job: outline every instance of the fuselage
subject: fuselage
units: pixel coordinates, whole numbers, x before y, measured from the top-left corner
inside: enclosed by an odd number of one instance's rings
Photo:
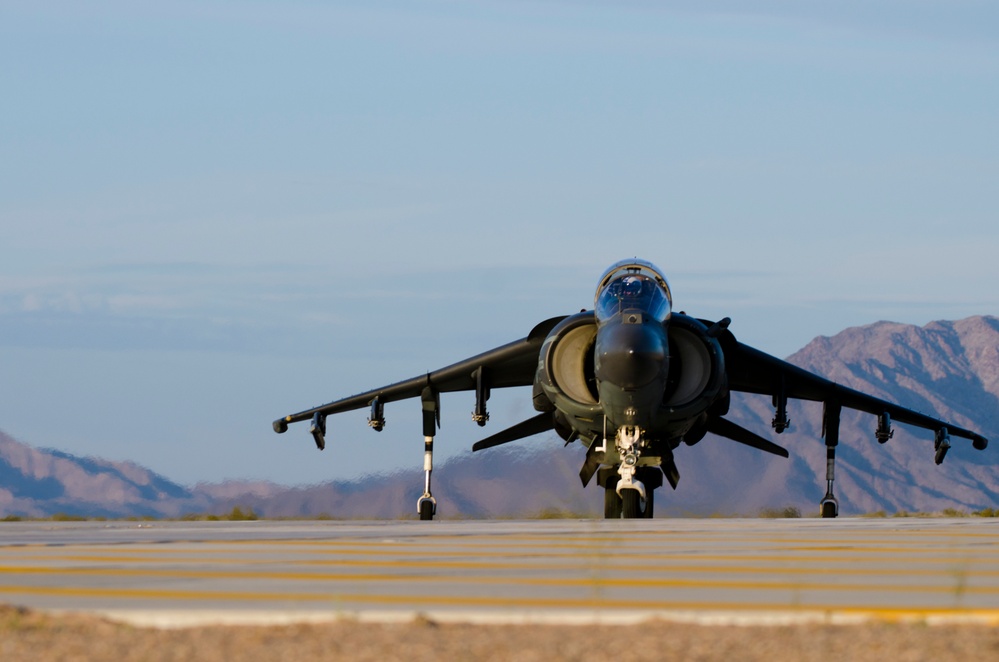
[[[705,424],[707,410],[726,398],[723,355],[717,341],[710,337],[704,324],[685,315],[672,313],[670,288],[664,276],[652,265],[638,259],[614,264],[599,281],[592,310],[567,317],[550,332],[541,350],[535,389],[535,408],[556,413],[557,429],[564,438],[579,438],[588,446],[605,439],[613,439],[621,428],[637,433],[658,452],[668,453],[692,428],[691,440],[698,436],[698,426]]]
[[[663,402],[669,370],[669,342],[667,334],[671,303],[668,286],[664,277],[649,265],[638,263],[618,264],[611,268],[601,280],[595,299],[595,316],[597,325],[594,350],[594,372],[600,402],[609,425],[614,428],[625,426],[649,430],[654,425]]]

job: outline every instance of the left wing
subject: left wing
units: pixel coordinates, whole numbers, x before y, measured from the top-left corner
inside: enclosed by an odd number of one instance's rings
[[[520,386],[525,386],[533,384],[541,347],[550,330],[565,317],[550,318],[535,326],[527,337],[501,346],[443,368],[403,381],[338,400],[277,419],[272,425],[276,433],[286,432],[288,424],[348,411],[383,405],[388,402],[418,397],[429,387],[434,394],[460,391]]]
[[[737,341],[727,329],[718,336],[724,352],[730,390],[771,395],[779,411],[774,424],[779,432],[784,427],[779,427],[788,398],[825,402],[827,406],[844,407],[869,413],[882,418],[878,428],[879,440],[887,440],[891,420],[934,431],[938,434],[949,434],[971,440],[975,449],[982,450],[987,447],[988,440],[975,432],[847,387],[819,376]],[[881,438],[882,429],[885,437]]]

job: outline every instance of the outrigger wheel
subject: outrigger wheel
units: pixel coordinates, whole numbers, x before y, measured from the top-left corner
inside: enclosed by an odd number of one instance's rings
[[[424,498],[420,500],[418,507],[420,519],[422,521],[428,521],[433,520],[436,508],[433,500],[429,498]]]
[[[822,501],[820,505],[821,507],[821,518],[834,518],[838,516],[838,503],[835,497],[827,496]]]

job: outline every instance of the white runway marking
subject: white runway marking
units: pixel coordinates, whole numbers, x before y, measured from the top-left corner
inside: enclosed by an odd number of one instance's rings
[[[999,519],[896,519],[680,520],[624,521],[595,520],[384,522],[111,523],[0,523],[0,601],[40,609],[99,613],[139,625],[164,627],[216,623],[278,623],[327,621],[339,618],[382,621],[409,620],[419,615],[443,622],[506,623],[633,623],[655,618],[686,622],[739,624],[850,623],[872,620],[999,624]]]

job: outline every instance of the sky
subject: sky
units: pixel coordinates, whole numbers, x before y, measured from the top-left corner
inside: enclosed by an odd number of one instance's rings
[[[591,307],[596,280],[611,262],[637,256],[661,266],[671,283],[675,309],[712,320],[728,315],[737,338],[783,358],[819,336],[882,320],[917,324],[999,312],[999,7],[989,2],[736,2],[446,1],[366,2],[175,0],[168,2],[4,1],[0,15],[0,428],[24,443],[85,456],[134,461],[183,484],[254,478],[299,485],[423,465],[418,401],[391,404],[383,433],[368,431],[365,411],[329,418],[328,450],[320,454],[302,425],[278,437],[269,424],[280,416],[432,370],[525,335],[542,319]],[[529,388],[493,394],[490,425],[482,431],[470,422],[471,395],[444,396],[437,460],[468,452],[473,441],[531,415]]]

